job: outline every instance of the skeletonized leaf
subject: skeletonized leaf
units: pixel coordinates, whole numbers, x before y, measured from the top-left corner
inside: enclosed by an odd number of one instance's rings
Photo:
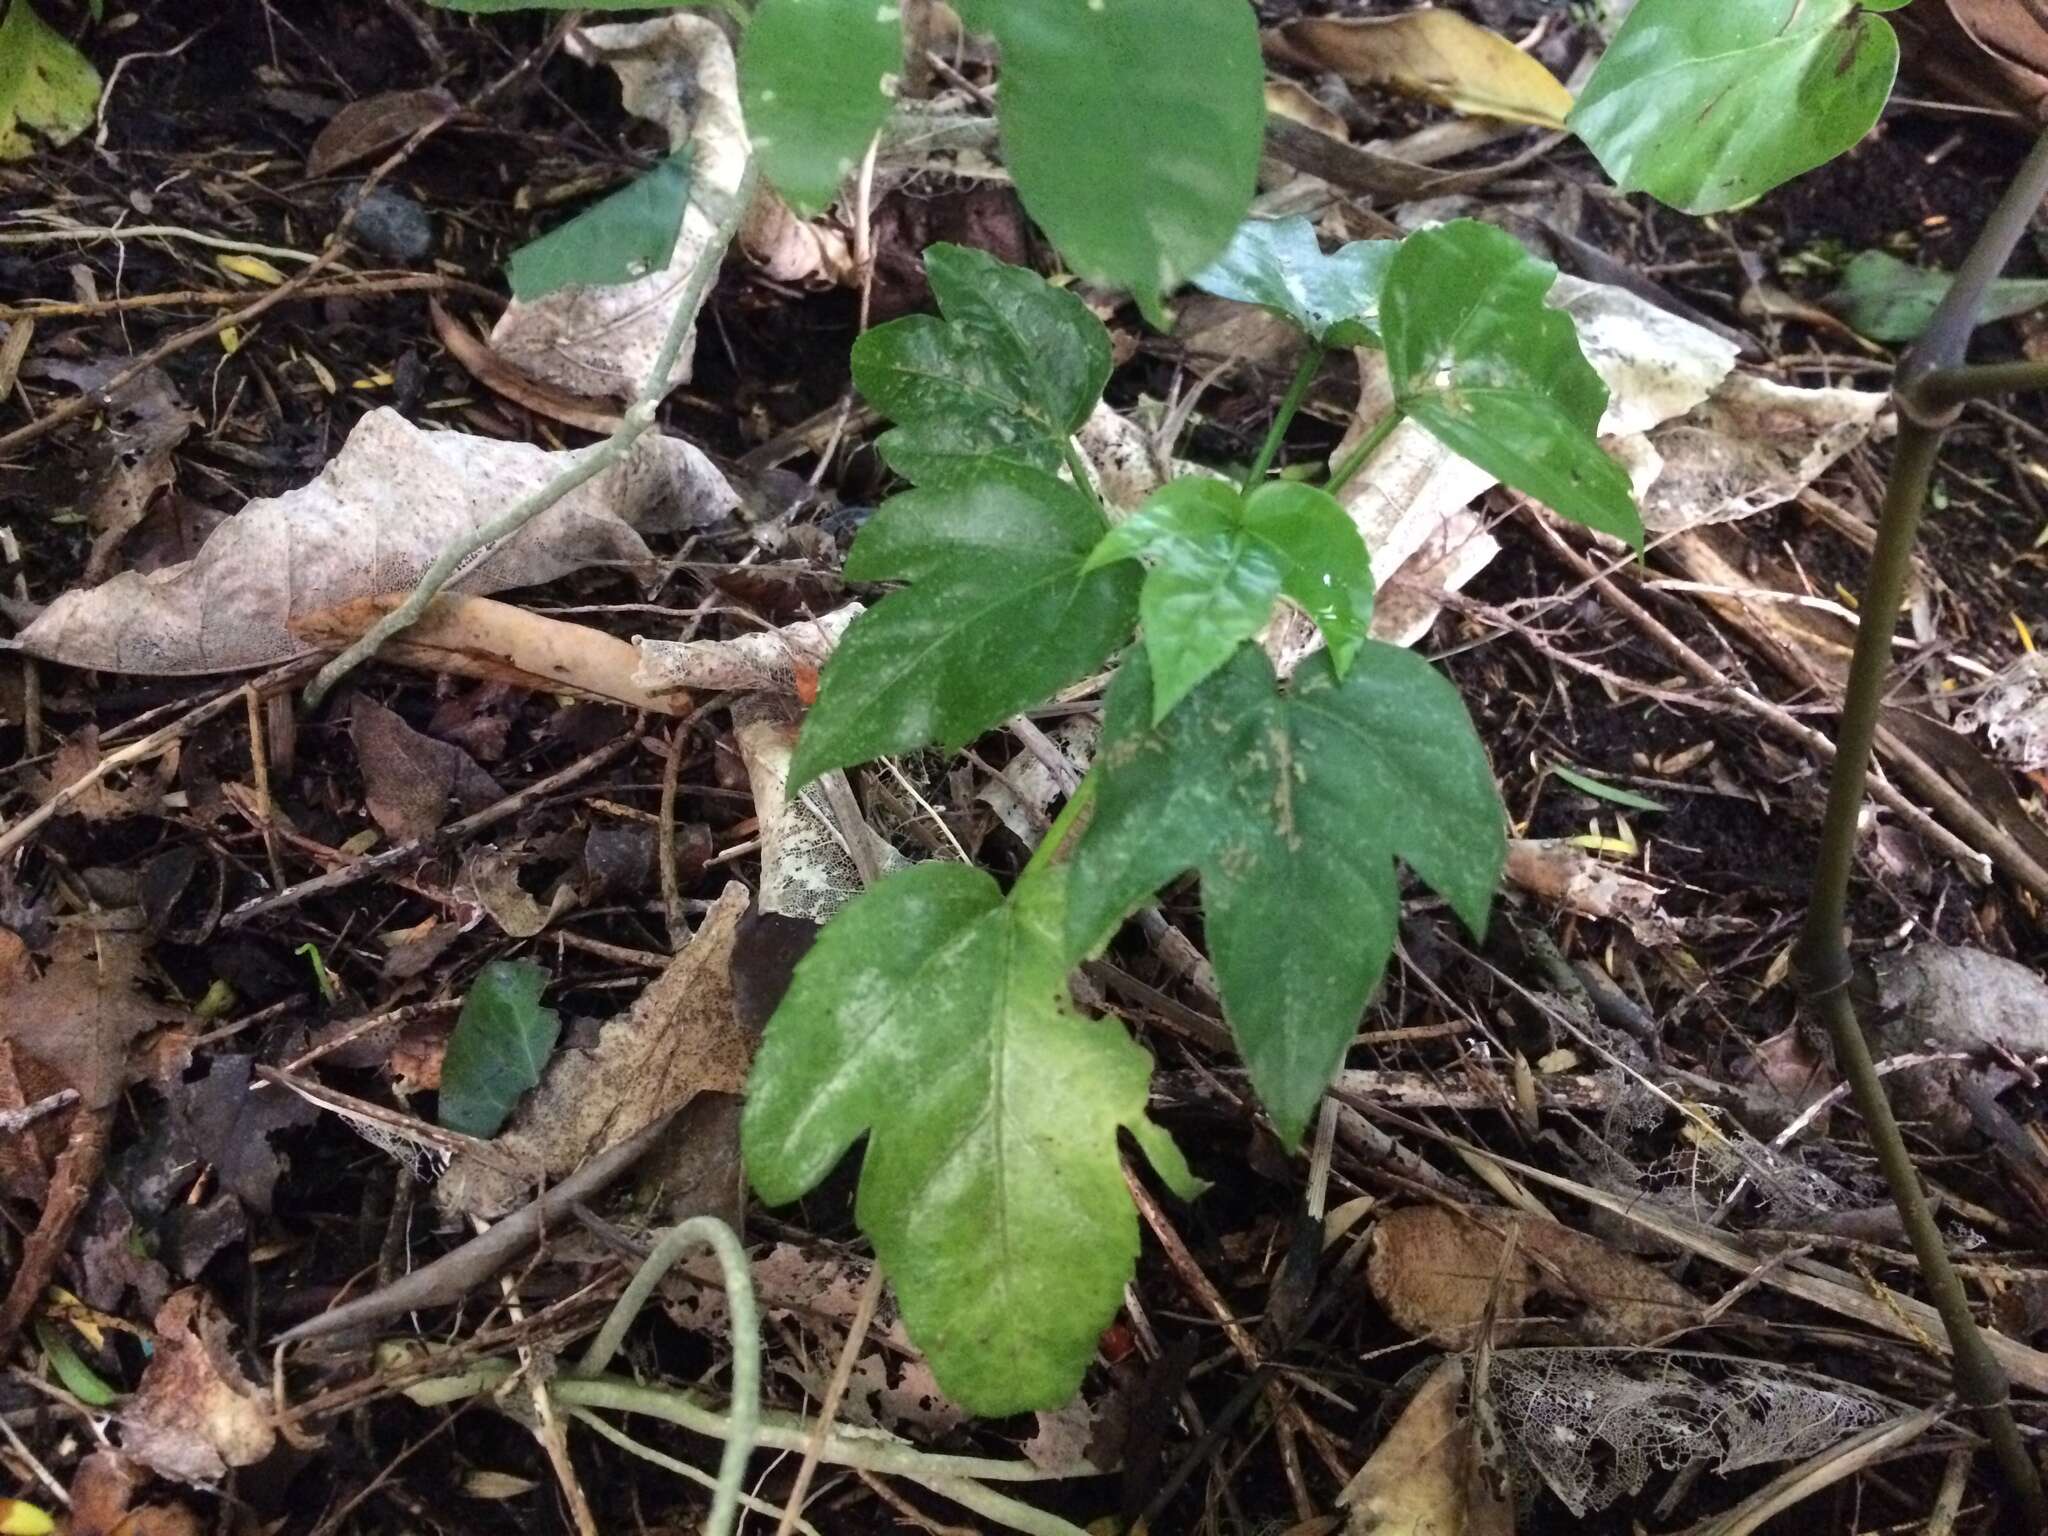
[[[1914,266],[1881,250],[1858,253],[1846,266],[1840,283],[1824,302],[1860,334],[1875,340],[1894,343],[1910,342],[1920,336],[1954,279],[1950,273]],[[1998,279],[1989,284],[1980,313],[1980,324],[2025,313],[2048,303],[2048,281],[2037,279]]]
[[[1121,0],[1100,4],[1063,0],[970,0],[958,7],[969,27],[994,32],[1001,51],[1000,121],[1004,157],[1027,209],[1079,274],[1128,289],[1147,314],[1158,316],[1160,299],[1220,252],[1253,198],[1264,127],[1263,69],[1254,14],[1241,0]]]
[[[473,982],[446,1050],[440,1087],[439,1118],[443,1127],[481,1139],[496,1135],[521,1095],[537,1083],[561,1029],[558,1014],[540,1006],[540,998],[550,979],[547,970],[532,963],[498,961],[484,966]]]
[[[559,474],[577,455],[453,432],[424,431],[382,407],[359,421],[339,454],[308,484],[273,498],[255,499],[210,535],[193,560],[147,574],[123,573],[95,588],[61,595],[16,640],[23,651],[71,665],[154,675],[210,673],[274,664],[314,648],[292,632],[294,620],[356,599],[411,588],[438,554]],[[702,527],[736,506],[737,498],[716,469],[691,445],[650,432],[627,456],[474,561],[451,585],[458,592],[490,592],[544,582],[593,563],[631,563],[652,558],[635,529]]]
[[[1152,671],[1144,653],[1134,653],[1119,672],[1107,699],[1094,817],[1073,855],[1068,930],[1073,954],[1090,951],[1133,905],[1187,869],[1200,871],[1205,925],[1225,1011],[1260,1097],[1289,1145],[1298,1140],[1342,1056],[1394,944],[1399,906],[1397,857],[1441,893],[1470,928],[1482,932],[1505,856],[1502,811],[1484,749],[1455,690],[1419,657],[1368,641],[1340,681],[1326,656],[1311,657],[1282,692],[1263,653],[1246,646],[1159,724],[1151,724]]]
[[[853,621],[823,670],[817,699],[804,727],[790,778],[797,790],[826,770],[934,743],[953,750],[1002,720],[1089,673],[1129,636],[1136,613],[1139,573],[1119,566],[1087,572],[1086,559],[1106,529],[1100,514],[1074,487],[1040,471],[991,463],[979,478],[893,497],[860,531],[845,565],[848,580],[910,582]]]
[[[1507,233],[1470,219],[1408,236],[1390,265],[1382,296],[1380,324],[1398,408],[1456,453],[1575,521],[1640,545],[1644,536],[1626,471],[1601,449],[1596,433],[1608,400],[1607,386],[1587,361],[1570,318],[1543,303],[1557,269],[1531,256]]]
[[[1142,556],[1150,563],[1140,598],[1140,614],[1154,677],[1153,720],[1162,719],[1195,685],[1229,661],[1237,646],[1266,626],[1275,601],[1284,594],[1318,622],[1340,676],[1368,634],[1373,592],[1370,556],[1349,517],[1327,492],[1293,482],[1271,482],[1244,499],[1230,485],[1200,476],[1171,481],[1104,537],[1088,561],[1088,569]]]
[[[1639,0],[1600,62],[1567,121],[1623,190],[1641,190],[1691,214],[1714,213],[1747,201],[1850,149],[1871,129],[1889,94],[1900,61],[1896,34],[1876,11],[1896,9],[1905,0],[1725,0],[1717,5],[1688,0]]]
[[[1424,9],[1396,16],[1296,20],[1281,31],[1288,48],[1355,84],[1380,85],[1466,113],[1558,129],[1573,106],[1570,93],[1544,65],[1506,39],[1450,9]]]
[[[1299,215],[1277,220],[1251,219],[1241,224],[1223,254],[1190,280],[1195,286],[1220,297],[1261,306],[1288,319],[1313,339],[1327,346],[1378,346],[1377,319],[1380,290],[1399,243],[1392,240],[1356,241],[1325,255],[1311,220]]]
[[[27,0],[11,0],[4,21],[0,21],[0,160],[22,160],[34,151],[27,130],[34,130],[56,146],[67,143],[93,122],[101,87],[100,77],[89,61],[37,15]]]
[[[866,400],[897,424],[877,444],[887,463],[906,478],[921,485],[948,483],[977,475],[990,459],[1051,472],[1061,465],[1064,444],[1089,416],[1108,378],[1112,361],[1108,333],[1078,298],[1049,284],[1028,269],[1005,264],[978,250],[942,243],[925,250],[925,269],[944,316],[909,316],[866,332],[852,347],[852,377]]]
[[[636,281],[667,266],[675,247],[692,180],[687,148],[668,157],[624,187],[563,224],[514,251],[505,266],[514,297],[528,302],[571,285],[610,286]]]
[[[893,1281],[908,1326],[949,1396],[984,1416],[1057,1406],[1071,1396],[1115,1310],[1137,1254],[1136,1220],[1118,1166],[1117,1131],[1130,1130],[1170,1183],[1193,1186],[1169,1138],[1145,1117],[1150,1061],[1114,1021],[1083,1019],[1068,1000],[1060,875],[1025,880],[1007,901],[988,875],[960,865],[927,863],[896,874],[850,903],[821,933],[766,1031],[748,1093],[742,1137],[750,1179],[766,1203],[786,1204],[816,1186],[861,1135],[867,1137],[856,1216]]]
[[[813,215],[830,204],[888,114],[891,100],[884,77],[900,70],[903,40],[899,8],[865,0],[764,0],[754,11],[743,38],[740,59],[744,100],[750,136],[770,181],[798,213]]]

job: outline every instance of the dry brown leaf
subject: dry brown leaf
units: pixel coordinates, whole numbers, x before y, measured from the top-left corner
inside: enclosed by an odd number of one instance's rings
[[[1263,86],[1267,114],[1285,118],[1342,141],[1350,142],[1349,124],[1295,81],[1270,77]]]
[[[687,692],[653,694],[635,684],[632,677],[642,658],[633,644],[596,628],[557,619],[485,597],[442,597],[411,627],[381,647],[378,659],[442,675],[462,676],[542,692],[572,694],[659,713],[685,714],[693,707]],[[356,600],[292,620],[293,635],[318,648],[339,650],[355,640],[404,599],[399,593]]]
[[[456,99],[441,86],[388,92],[347,104],[329,120],[315,139],[306,159],[306,174],[317,179],[396,146],[433,121],[458,109]]]
[[[1565,840],[1510,839],[1505,874],[1510,883],[1564,909],[1585,916],[1624,923],[1639,942],[1652,947],[1673,942],[1679,935],[1678,926],[1659,909],[1662,890],[1625,869]]]
[[[230,1323],[196,1286],[174,1294],[155,1317],[156,1346],[136,1393],[119,1414],[123,1452],[162,1476],[202,1485],[217,1482],[230,1467],[250,1466],[268,1455],[276,1438],[264,1397],[246,1378],[226,1346]]]
[[[11,983],[0,983],[0,1019],[5,1021],[4,1044],[13,1051],[18,1072],[22,1057],[32,1058],[56,1078],[42,1093],[69,1086],[80,1094],[80,1108],[89,1111],[110,1107],[141,1066],[131,1058],[135,1042],[152,1031],[191,1023],[189,1013],[148,999],[135,988],[144,954],[141,936],[67,928],[60,932],[42,976],[22,975]]]
[[[690,943],[641,994],[628,1013],[605,1023],[592,1047],[560,1049],[541,1081],[491,1147],[503,1160],[552,1179],[567,1175],[597,1153],[638,1132],[650,1122],[706,1093],[741,1094],[754,1044],[735,1016],[729,970],[735,934],[750,899],[745,885],[729,884]],[[524,1200],[529,1184],[459,1151],[435,1188],[442,1209],[491,1218]]]
[[[765,275],[776,281],[817,287],[858,286],[861,271],[847,236],[831,219],[801,220],[765,182],[759,189],[736,237],[740,249]]]
[[[536,936],[575,901],[567,885],[558,888],[554,899],[546,909],[519,883],[518,872],[525,858],[488,844],[466,850],[454,887],[455,896],[480,908],[511,938],[530,938]]]
[[[2048,982],[2027,965],[1975,948],[1925,944],[1875,961],[1877,1001],[1873,1048],[1879,1056],[1926,1052],[2007,1053],[2025,1063],[2048,1063]],[[1956,1080],[1969,1063],[1943,1062],[1892,1073],[1886,1080],[1901,1118],[1926,1121],[1947,1141],[1967,1133],[1970,1115],[1954,1096]]]
[[[1298,61],[1337,72],[1353,84],[1383,86],[1467,113],[1560,129],[1573,104],[1570,92],[1539,62],[1499,35],[1450,10],[1426,9],[1389,17],[1305,19],[1279,29],[1283,48]]]
[[[106,578],[123,539],[143,520],[156,496],[174,482],[174,452],[200,418],[186,407],[171,380],[161,369],[153,368],[114,395],[103,415],[101,428],[92,441],[88,488],[82,500],[86,522],[94,537],[81,584],[92,587]]]
[[[31,654],[77,666],[150,674],[209,673],[275,664],[311,648],[291,632],[293,619],[358,598],[410,589],[440,551],[473,532],[555,477],[574,455],[450,432],[422,431],[390,409],[378,409],[360,420],[341,451],[310,484],[278,497],[253,500],[211,535],[193,560],[143,576],[127,572],[94,589],[63,594],[15,642]],[[545,582],[593,563],[641,563],[651,557],[636,528],[691,529],[715,521],[738,505],[731,488],[699,450],[677,439],[649,434],[628,455],[480,556],[451,583],[456,591],[488,592]]]
[[[572,285],[530,301],[513,300],[492,331],[491,347],[515,369],[580,396],[630,398],[650,375],[678,298],[701,263],[721,261],[724,251],[714,248],[719,218],[739,191],[749,152],[732,49],[718,22],[707,16],[677,11],[652,21],[581,27],[570,34],[566,51],[588,63],[606,63],[619,77],[625,110],[667,128],[671,151],[690,150],[693,190],[670,261],[664,269],[628,283],[599,287]],[[679,349],[669,380],[671,387],[690,378],[694,333]]]
[[[773,630],[746,633],[729,640],[681,642],[635,639],[639,663],[631,678],[632,685],[658,698],[686,690],[705,692],[739,691],[802,695],[807,684],[814,694],[817,672],[851,623],[865,610],[862,603],[849,603],[816,619],[798,621]]]
[[[2038,118],[2048,97],[2048,32],[2026,0],[1945,0],[1946,10],[1984,57],[1975,69],[1961,65],[1977,81],[1994,80],[2008,103]]]
[[[1446,1359],[1431,1373],[1367,1461],[1337,1497],[1349,1509],[1349,1536],[1513,1536],[1513,1506],[1496,1492],[1476,1447],[1473,1422],[1459,1411],[1466,1373],[1463,1360]]]
[[[449,314],[436,300],[429,300],[429,314],[437,337],[451,356],[478,382],[505,398],[543,417],[599,434],[610,435],[623,419],[607,401],[573,393],[528,375],[499,354]]]
[[[462,749],[415,730],[395,713],[360,694],[353,701],[350,719],[351,736],[364,777],[366,811],[387,836],[402,842],[422,838],[437,830],[452,812],[468,814],[502,799],[504,790]]]
[[[125,787],[100,777],[67,803],[64,813],[98,821],[153,814],[160,808],[164,792],[176,776],[175,756],[150,766],[131,769]],[[94,774],[101,763],[97,727],[89,723],[57,749],[46,771],[27,774],[30,789],[40,803],[46,803],[71,785]]]
[[[1388,1316],[1407,1332],[1457,1350],[1473,1347],[1491,1320],[1500,1342],[1519,1335],[1531,1299],[1541,1294],[1581,1308],[1575,1336],[1603,1343],[1638,1343],[1657,1338],[1698,1318],[1699,1301],[1659,1270],[1557,1223],[1502,1210],[1468,1214],[1434,1205],[1416,1205],[1384,1213],[1376,1220],[1367,1270],[1368,1283]]]

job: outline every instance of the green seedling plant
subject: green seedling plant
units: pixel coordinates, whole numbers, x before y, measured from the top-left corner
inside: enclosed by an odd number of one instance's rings
[[[1404,422],[1568,519],[1642,549],[1628,479],[1596,439],[1607,396],[1567,317],[1544,302],[1555,272],[1504,233],[1471,220],[1325,253],[1306,219],[1246,222],[1265,123],[1255,16],[1240,0],[958,0],[962,21],[997,41],[1003,152],[1023,203],[1078,275],[1128,291],[1151,321],[1183,282],[1274,311],[1303,333],[1306,353],[1244,478],[1181,477],[1113,521],[1073,443],[1111,372],[1107,332],[1072,292],[977,252],[940,245],[925,254],[939,313],[880,326],[853,348],[854,383],[891,425],[878,447],[906,484],[856,538],[846,577],[894,587],[851,627],[825,670],[793,762],[792,794],[822,772],[921,748],[954,749],[1106,671],[1103,735],[1092,768],[1008,890],[982,871],[938,861],[888,875],[828,923],[768,1026],[751,1080],[742,1136],[750,1179],[771,1204],[801,1198],[865,1137],[856,1213],[945,1389],[982,1414],[1052,1407],[1073,1393],[1129,1278],[1138,1243],[1120,1137],[1179,1195],[1200,1191],[1172,1139],[1145,1114],[1150,1060],[1115,1021],[1085,1017],[1067,982],[1135,907],[1192,873],[1227,1020],[1276,1134],[1298,1146],[1386,964],[1395,939],[1403,865],[1479,934],[1504,863],[1504,816],[1483,746],[1456,691],[1421,658],[1371,639],[1371,557],[1337,497]],[[1847,150],[1877,122],[1899,63],[1886,0],[1638,0],[1581,95],[1568,124],[1619,185],[1700,215],[1734,207]],[[1844,711],[1819,875],[1800,958],[1950,1334],[1959,1395],[1977,1410],[2018,1504],[2043,1527],[2040,1484],[1885,1099],[1848,996],[1845,912],[1862,793],[1908,554],[1943,429],[1968,397],[2048,384],[2048,365],[1960,366],[1985,295],[2048,189],[2044,139],[1896,375],[1903,424]],[[740,68],[756,170],[804,214],[828,205],[889,126],[905,13],[869,0],[721,0],[744,28]],[[666,260],[689,188],[687,164],[674,160],[513,261],[520,291],[623,280]],[[600,1405],[664,1417],[728,1440],[713,1530],[729,1529],[752,1423],[751,1400],[727,1423],[675,1392],[603,1376],[602,1367],[679,1235],[652,1260],[584,1365],[548,1390],[600,1434],[697,1477],[587,1413]],[[1270,471],[1329,348],[1381,348],[1393,404],[1317,486]],[[649,424],[701,283],[693,279],[659,366],[619,431],[575,471],[485,531],[500,538],[615,457]],[[998,1471],[905,1452],[949,1496],[1017,1529],[1073,1531],[962,1480]],[[1277,675],[1258,639],[1283,606],[1310,618],[1325,644],[1289,677]],[[450,550],[393,618],[323,675],[322,687],[420,612],[467,550]],[[747,1282],[728,1234],[716,1229],[737,1304]],[[534,0],[434,0],[478,13],[525,8]]]

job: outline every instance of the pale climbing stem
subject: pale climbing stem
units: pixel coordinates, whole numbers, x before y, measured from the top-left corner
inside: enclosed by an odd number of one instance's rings
[[[610,437],[585,451],[573,465],[495,519],[440,551],[407,598],[322,669],[305,691],[305,704],[315,708],[352,669],[374,656],[386,641],[415,623],[472,556],[513,535],[578,488],[620,461],[656,421],[659,405],[668,392],[675,361],[752,198],[759,176],[757,162],[750,154],[738,184],[699,262],[689,275],[648,376]]]

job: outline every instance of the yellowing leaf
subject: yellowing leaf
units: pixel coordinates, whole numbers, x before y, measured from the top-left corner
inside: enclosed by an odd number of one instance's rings
[[[24,159],[34,150],[25,129],[35,129],[53,144],[67,143],[93,121],[100,90],[100,78],[90,62],[38,16],[26,0],[13,0],[0,27],[0,160]]]
[[[1463,1360],[1447,1359],[1426,1380],[1368,1460],[1338,1497],[1350,1512],[1347,1530],[1350,1536],[1512,1536],[1513,1509],[1495,1493],[1478,1455],[1472,1423],[1458,1410],[1466,1373]]]
[[[1504,38],[1449,10],[1429,9],[1391,17],[1303,20],[1283,28],[1282,37],[1293,51],[1357,84],[1383,86],[1467,113],[1561,129],[1574,103],[1570,93],[1543,65]]]
[[[270,286],[277,286],[286,281],[285,274],[272,264],[258,257],[237,253],[228,253],[215,256],[215,264],[225,273]]]
[[[242,339],[239,327],[231,325],[223,328],[219,334],[220,344],[225,354],[232,355],[238,351],[241,345]]]

